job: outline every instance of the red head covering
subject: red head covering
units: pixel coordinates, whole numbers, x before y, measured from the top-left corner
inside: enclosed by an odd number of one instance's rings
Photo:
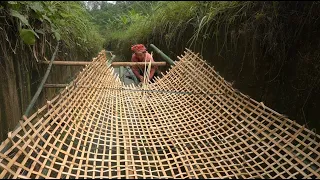
[[[133,46],[132,45],[131,50],[134,51],[136,53],[142,52],[146,51],[146,49],[144,45],[142,44],[137,44]]]

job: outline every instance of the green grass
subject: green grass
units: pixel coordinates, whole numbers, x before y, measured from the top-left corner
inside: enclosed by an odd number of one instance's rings
[[[107,40],[117,40],[119,44],[131,44],[138,43],[142,41],[146,41],[149,37],[154,35],[161,36],[165,36],[164,31],[170,31],[171,33],[166,36],[167,41],[171,41],[179,31],[180,29],[188,19],[192,18],[197,2],[159,2],[155,8],[154,6],[155,11],[149,16],[137,16],[133,19],[132,23],[125,28],[120,30],[112,30],[109,35]]]
[[[186,47],[195,49],[200,47],[201,51],[205,47],[204,42],[210,39],[214,39],[210,41],[216,43],[212,44],[221,57],[223,52],[232,49],[237,52],[238,46],[238,40],[239,36],[246,36],[246,43],[241,43],[241,48],[245,47],[246,51],[245,54],[254,50],[254,42],[258,37],[261,41],[262,46],[266,46],[270,48],[265,52],[273,52],[283,56],[285,53],[287,42],[292,40],[292,38],[288,38],[281,41],[278,39],[285,30],[277,28],[285,26],[284,17],[279,16],[280,13],[285,14],[290,9],[292,5],[279,2],[226,1],[204,2],[186,1],[170,2],[167,1],[163,2],[157,2],[146,8],[150,13],[141,13],[142,10],[130,11],[124,11],[116,18],[110,19],[111,24],[105,26],[105,44],[112,43],[115,50],[124,54],[129,53],[131,44],[152,42],[156,40],[161,44],[169,49],[175,48],[181,40],[187,40]],[[301,27],[298,27],[295,34],[298,34]],[[241,59],[247,58],[244,55]],[[189,32],[185,32],[188,27]]]
[[[256,3],[252,2],[238,2],[226,1],[208,2],[186,1],[169,1],[159,2],[147,8],[152,12],[148,14],[143,14],[138,11],[133,12],[129,11],[125,11],[119,16],[124,18],[114,18],[106,28],[105,41],[107,45],[109,42],[113,43],[115,48],[120,52],[129,51],[131,45],[137,43],[145,43],[153,39],[157,39],[168,47],[172,47],[176,46],[176,43],[183,39],[184,32],[188,27],[192,27],[193,31],[188,40],[188,47],[194,46],[199,46],[199,42],[203,46],[202,40],[209,38],[215,35],[217,39],[219,32],[222,25],[227,25],[225,34],[228,34],[229,27],[243,20],[247,13]],[[126,17],[130,22],[125,21]]]

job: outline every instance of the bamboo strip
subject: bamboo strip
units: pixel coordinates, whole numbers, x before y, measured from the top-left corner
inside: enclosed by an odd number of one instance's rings
[[[106,51],[100,52],[97,57],[93,59],[63,91],[32,115],[23,119],[14,131],[10,132],[7,139],[0,144],[0,178],[189,178],[320,178],[320,136],[314,132],[280,114],[266,106],[262,102],[258,102],[233,88],[231,84],[227,82],[197,54],[187,49],[174,65],[161,78],[156,78],[156,82],[149,84],[145,87],[125,86],[118,77],[114,77],[114,68],[106,65]],[[166,93],[169,92],[188,92],[188,96],[181,93]],[[146,70],[145,79],[149,78],[149,74]],[[124,88],[132,91],[116,90]],[[151,93],[157,90],[164,93]],[[146,69],[148,64],[143,63]],[[141,93],[143,89],[149,90]]]

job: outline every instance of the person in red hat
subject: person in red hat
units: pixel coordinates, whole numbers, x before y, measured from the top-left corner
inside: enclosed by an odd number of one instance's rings
[[[133,46],[132,45],[131,49],[134,53],[132,55],[131,61],[134,62],[154,62],[154,61],[151,55],[147,52],[146,47],[142,44],[137,44]],[[138,67],[133,67],[131,68],[137,79],[141,82],[143,82],[144,74],[144,68]],[[156,66],[152,66],[150,71],[149,80],[153,82],[154,80],[154,76],[157,69],[157,67]],[[148,63],[147,66],[148,68]]]

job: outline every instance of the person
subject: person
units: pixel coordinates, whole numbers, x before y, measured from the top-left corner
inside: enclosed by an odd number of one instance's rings
[[[133,62],[151,62],[149,61],[154,62],[153,57],[147,51],[144,45],[142,44],[137,44],[133,46],[132,45],[131,49],[133,52],[131,60]],[[134,67],[131,67],[132,70],[135,75],[140,82],[143,82],[144,78],[144,67],[132,66]],[[149,76],[149,80],[153,83],[155,79],[154,79],[157,68],[156,66],[152,66],[150,72]],[[148,67],[148,63],[147,63],[147,67]]]

